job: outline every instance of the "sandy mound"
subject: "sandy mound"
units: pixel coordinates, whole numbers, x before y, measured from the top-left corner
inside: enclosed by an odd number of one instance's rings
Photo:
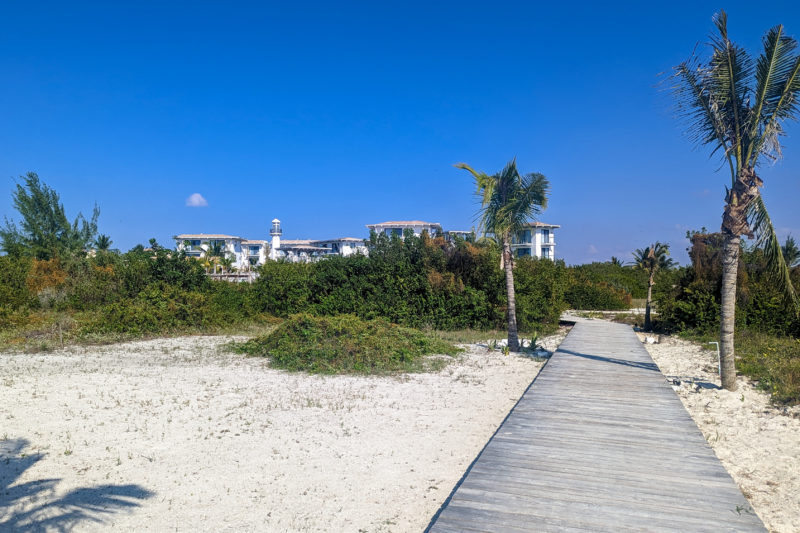
[[[777,407],[770,404],[768,395],[755,389],[746,378],[739,377],[739,388],[735,393],[719,389],[718,365],[716,351],[709,351],[694,343],[671,337],[662,337],[661,344],[644,344],[664,374],[679,381],[674,387],[685,406],[718,456],[768,528],[775,532],[795,533],[800,530],[800,436],[800,408]]]
[[[77,531],[123,530],[180,531],[421,531],[543,364],[538,361],[475,347],[439,373],[385,377],[332,377],[290,374],[268,368],[264,359],[237,356],[219,349],[230,337],[193,337],[145,341],[105,347],[74,348],[49,354],[0,354],[0,529],[74,526]],[[561,336],[547,340],[548,347],[557,345]]]

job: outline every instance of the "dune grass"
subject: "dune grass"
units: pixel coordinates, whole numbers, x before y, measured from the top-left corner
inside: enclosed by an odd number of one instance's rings
[[[800,339],[786,336],[778,336],[742,328],[736,331],[735,343],[737,372],[754,380],[760,389],[771,394],[771,398],[774,403],[791,405],[800,404]],[[707,348],[709,341],[718,341],[718,335],[714,332],[687,331],[680,334],[681,337],[701,343]]]
[[[236,352],[256,356],[269,357],[271,366],[287,370],[327,374],[379,374],[399,372],[416,372],[438,370],[448,363],[447,358],[425,357],[431,355],[455,355],[462,350],[445,341],[426,334],[421,331],[393,324],[383,319],[363,320],[353,315],[321,316],[298,314],[291,317],[269,334],[241,343],[234,343],[231,348]]]

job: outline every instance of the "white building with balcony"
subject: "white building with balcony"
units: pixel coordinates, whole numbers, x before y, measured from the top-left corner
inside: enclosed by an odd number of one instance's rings
[[[518,258],[527,257],[534,257],[543,258],[555,260],[555,246],[554,231],[561,227],[558,225],[548,224],[540,222],[533,222],[525,225],[525,229],[512,238],[512,242],[511,246],[513,255]]]
[[[308,262],[335,255],[348,256],[360,253],[364,255],[368,255],[365,239],[346,237],[324,240],[300,239],[287,240],[282,238],[282,230],[280,220],[273,219],[270,234],[272,239],[270,249],[269,258],[275,260],[285,260],[293,262]]]
[[[404,230],[409,229],[413,231],[414,235],[419,236],[426,230],[431,237],[434,237],[443,234],[442,227],[439,223],[433,223],[416,220],[408,221],[389,221],[376,224],[371,224],[366,226],[369,230],[373,231],[377,234],[384,234],[390,237],[394,235],[402,238]]]
[[[209,234],[200,233],[196,234],[180,234],[173,237],[176,242],[176,250],[185,252],[187,256],[199,258],[209,256],[218,245],[220,255],[233,258],[235,269],[240,270],[246,270],[250,267],[261,265],[267,260],[269,253],[269,243],[264,240],[252,240],[225,234]]]

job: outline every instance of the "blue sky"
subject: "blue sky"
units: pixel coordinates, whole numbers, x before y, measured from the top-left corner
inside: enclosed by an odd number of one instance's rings
[[[101,207],[100,228],[123,250],[154,237],[171,246],[171,235],[186,232],[219,232],[266,239],[270,219],[282,219],[285,239],[366,236],[365,224],[395,219],[418,219],[439,222],[449,229],[470,229],[477,208],[470,175],[451,166],[460,160],[492,173],[516,155],[521,170],[543,172],[552,183],[551,204],[540,220],[559,224],[556,253],[570,264],[630,256],[631,251],[654,240],[672,243],[674,257],[685,264],[686,229],[719,228],[727,176],[705,150],[693,150],[674,115],[670,95],[658,87],[660,75],[689,56],[696,43],[706,43],[714,11],[727,9],[731,36],[756,54],[764,31],[781,22],[790,34],[800,37],[800,8],[797,3],[622,2],[604,7],[595,2],[506,2],[177,3],[53,3],[5,2],[0,45],[0,216],[16,217],[10,200],[16,177],[32,169],[60,193],[69,213],[90,213],[95,202]],[[793,124],[785,141],[784,160],[762,169],[764,199],[781,236],[800,235],[800,128]],[[208,201],[206,207],[188,207],[185,200],[196,192]]]

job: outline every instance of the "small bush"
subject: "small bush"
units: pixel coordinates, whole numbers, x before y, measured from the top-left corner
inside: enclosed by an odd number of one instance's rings
[[[298,314],[291,317],[270,334],[233,346],[236,351],[250,355],[270,357],[272,366],[288,370],[332,374],[348,373],[357,374],[370,374],[403,371],[421,371],[431,368],[430,361],[425,361],[424,356],[434,354],[454,355],[461,350],[440,339],[432,338],[416,330],[392,324],[383,319],[362,320],[352,315],[343,315],[328,317],[318,317],[307,314]]]

